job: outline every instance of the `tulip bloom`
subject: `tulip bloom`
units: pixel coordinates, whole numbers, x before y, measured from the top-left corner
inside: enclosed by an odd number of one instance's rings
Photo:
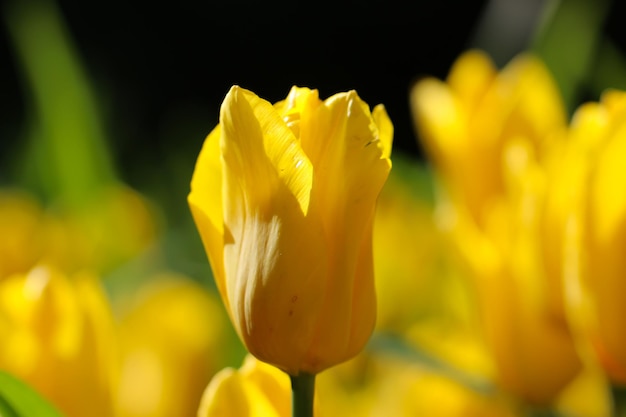
[[[224,366],[229,350],[223,346],[234,341],[227,337],[227,318],[216,295],[190,279],[173,273],[163,272],[151,278],[149,282],[141,287],[127,309],[120,314],[120,321],[117,327],[121,362],[120,379],[117,389],[117,417],[160,417],[176,415],[193,416],[196,411],[203,391],[215,372]]]
[[[25,189],[0,189],[0,236],[7,237],[0,240],[0,279],[13,274],[25,274],[39,262],[51,265],[67,273],[73,273],[86,268],[101,273],[110,271],[144,251],[155,241],[158,232],[153,208],[145,197],[136,191],[124,185],[118,185],[113,187],[103,188],[94,199],[90,200],[78,209],[50,211]]]
[[[391,168],[390,157],[393,127],[382,104],[371,110],[354,91],[337,94],[321,102],[317,90],[293,87],[286,99],[273,105],[244,89],[234,85],[227,94],[221,108],[220,123],[206,138],[194,171],[188,201],[211,264],[217,286],[237,332],[250,352],[261,360],[276,366],[292,375],[302,373],[315,374],[356,355],[368,340],[375,324],[376,310],[372,253],[372,231],[376,200]]]
[[[567,277],[568,287],[568,300],[571,310],[573,323],[590,345],[612,382],[618,385],[626,385],[626,284],[626,258],[623,253],[626,242],[626,171],[623,166],[626,155],[626,92],[611,90],[604,93],[599,103],[586,103],[578,108],[573,119],[569,137],[572,159],[578,161],[576,165],[568,164],[569,158],[560,166],[561,170],[570,174],[561,185],[570,189],[579,200],[571,199],[570,209],[574,208],[570,231],[570,251],[567,260],[572,267]]]
[[[562,264],[550,261],[557,258],[560,249],[542,246],[554,241],[543,221],[546,168],[544,164],[553,151],[553,139],[562,135],[566,128],[566,115],[557,87],[541,62],[531,55],[520,55],[498,72],[484,52],[468,51],[455,62],[446,82],[429,77],[416,83],[411,96],[417,131],[434,166],[441,186],[438,213],[446,226],[477,290],[487,345],[494,360],[499,383],[510,393],[531,404],[548,405],[580,371],[581,363],[566,321],[562,298]]]
[[[113,415],[113,388],[116,381],[115,373],[116,357],[113,317],[103,288],[95,277],[84,274],[76,274],[69,278],[54,268],[39,265],[26,274],[17,274],[0,280],[0,368],[18,377],[28,383],[69,417],[77,417],[90,415],[107,416]]]
[[[203,393],[198,412],[198,417],[287,417],[291,416],[290,401],[290,382],[288,376],[273,366],[259,361],[249,354],[240,369],[226,368],[216,373]]]

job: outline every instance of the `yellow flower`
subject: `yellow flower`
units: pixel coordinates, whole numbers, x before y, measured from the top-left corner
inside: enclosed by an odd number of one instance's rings
[[[192,213],[206,249],[221,296],[239,335],[250,352],[258,358],[293,375],[303,372],[314,374],[356,355],[368,340],[374,327],[376,313],[372,253],[372,228],[376,199],[389,173],[393,127],[382,104],[371,111],[354,91],[337,94],[321,102],[317,90],[293,87],[286,99],[273,105],[236,85],[227,94],[221,108],[220,123],[208,136],[197,161],[188,198]]]
[[[133,189],[122,184],[103,188],[92,198],[74,210],[60,210],[49,214],[46,219],[41,237],[46,247],[45,260],[58,266],[65,271],[72,271],[88,268],[106,274],[144,252],[154,244],[158,234],[156,210],[145,196]]]
[[[43,210],[35,199],[25,191],[17,189],[5,189],[0,191],[0,236],[3,236],[0,240],[0,279],[16,273],[26,272],[33,266],[42,255],[43,243],[40,237],[43,214]]]
[[[83,206],[74,210],[46,208],[25,189],[0,189],[0,235],[7,238],[0,241],[0,279],[11,274],[26,273],[39,262],[54,266],[63,271],[71,273],[87,268],[96,271],[100,274],[106,273],[137,256],[155,243],[157,234],[156,212],[145,197],[131,188],[119,184],[101,190]]]
[[[115,381],[116,352],[113,334],[113,320],[102,288],[96,278],[83,274],[72,276],[71,280],[55,269],[45,266],[38,266],[26,274],[13,275],[0,282],[0,368],[9,372],[28,383],[60,409],[67,417],[81,417],[85,416],[108,417],[113,414],[112,388]]]
[[[515,415],[504,399],[494,397],[492,393],[475,391],[448,377],[393,357],[362,352],[356,357],[344,362],[320,375],[316,384],[314,415],[325,417],[406,416],[424,415],[443,416],[477,415],[511,417]],[[197,416],[202,417],[291,417],[290,378],[275,367],[260,361],[248,354],[239,369],[226,368],[216,374],[204,391]]]
[[[216,374],[204,391],[198,412],[198,417],[287,417],[291,416],[290,385],[289,377],[275,367],[257,360],[253,356],[247,355],[241,369],[226,368]]]
[[[573,157],[578,162],[576,172],[566,160],[559,167],[570,174],[560,184],[575,195],[569,208],[574,208],[569,237],[571,245],[566,260],[572,266],[566,279],[569,285],[567,293],[573,322],[576,327],[589,342],[612,382],[621,385],[626,385],[626,283],[626,258],[623,251],[626,246],[626,173],[624,162],[626,155],[626,92],[609,89],[603,94],[600,103],[587,103],[580,106],[573,117],[569,139]]]
[[[379,197],[375,217],[373,241],[377,302],[378,309],[377,330],[402,331],[411,325],[416,319],[435,310],[441,310],[442,297],[437,297],[438,290],[447,285],[447,280],[442,279],[440,266],[442,253],[441,235],[432,221],[432,208],[430,202],[416,194],[417,183],[412,177],[420,171],[410,170],[415,167],[415,161],[406,161],[401,158],[394,158],[394,167]]]
[[[390,358],[381,358],[378,365],[381,369],[376,374],[375,389],[371,394],[374,398],[370,411],[363,416],[374,417],[384,417],[388,416],[401,417],[421,416],[444,417],[469,416],[500,417],[512,417],[516,415],[510,406],[501,398],[497,398],[493,393],[476,391],[446,376],[403,361]]]
[[[467,294],[467,286],[456,271],[456,258],[450,254],[449,243],[434,221],[434,205],[431,186],[431,175],[418,160],[397,155],[394,160],[394,167],[378,199],[374,227],[374,255],[376,286],[378,306],[377,329],[398,334],[435,317],[466,326],[474,312],[471,298]]]
[[[121,362],[120,379],[117,389],[117,417],[158,417],[178,415],[191,416],[195,414],[203,391],[214,374],[225,365],[228,349],[223,348],[237,337],[232,333],[232,340],[226,337],[228,318],[221,307],[219,298],[188,278],[171,273],[160,273],[141,286],[126,308],[121,308],[118,335]]]
[[[566,126],[566,115],[557,89],[549,73],[539,60],[528,54],[518,56],[499,72],[483,52],[469,50],[454,63],[446,83],[429,77],[415,84],[411,97],[417,132],[441,182],[438,216],[441,223],[447,227],[475,285],[480,307],[486,343],[494,360],[498,380],[503,387],[518,398],[533,404],[545,405],[551,403],[566,385],[570,383],[580,369],[580,360],[566,322],[562,299],[562,265],[546,260],[559,250],[543,246],[551,237],[544,221],[544,203],[546,188],[547,164]]]

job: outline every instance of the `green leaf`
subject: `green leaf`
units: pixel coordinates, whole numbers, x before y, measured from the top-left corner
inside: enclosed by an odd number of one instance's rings
[[[63,417],[63,414],[42,397],[34,390],[25,383],[6,372],[0,371],[0,417]]]
[[[611,39],[605,37],[601,45],[599,45],[598,52],[595,60],[595,64],[591,70],[589,81],[589,89],[592,95],[597,98],[606,90],[611,88],[615,89],[626,90],[626,57],[614,43]]]
[[[61,199],[61,203],[76,207],[89,198],[103,186],[117,179],[96,97],[74,46],[72,38],[55,3],[49,0],[14,1],[7,2],[2,13],[15,54],[22,83],[25,89],[29,118],[24,132],[26,145],[24,158],[14,158],[18,179],[22,185],[35,191],[47,200]]]
[[[591,1],[587,0],[552,0],[546,2],[546,7],[532,43],[531,51],[538,55],[546,64],[553,74],[562,94],[565,103],[571,113],[578,105],[581,98],[582,89],[588,82],[596,57],[598,47],[602,39],[604,22],[609,9],[610,1],[606,0]]]

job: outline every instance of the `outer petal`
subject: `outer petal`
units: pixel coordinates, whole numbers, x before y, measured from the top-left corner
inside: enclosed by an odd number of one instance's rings
[[[292,132],[272,105],[248,91],[234,86],[226,97],[221,112],[225,218],[226,234],[224,254],[228,296],[235,324],[249,351],[260,359],[294,373],[301,369],[302,358],[312,336],[315,312],[319,311],[325,283],[319,278],[326,276],[327,258],[319,218],[309,212],[309,201],[312,179],[312,167]]]
[[[379,128],[373,123],[368,106],[353,91],[336,95],[328,99],[313,113],[301,116],[301,139],[303,147],[313,148],[311,141],[321,141],[315,146],[319,153],[314,161],[314,181],[310,208],[321,217],[329,255],[329,270],[326,276],[324,307],[319,311],[316,338],[310,349],[304,369],[310,372],[317,372],[351,357],[361,349],[371,333],[375,320],[375,302],[371,245],[371,230],[376,200],[390,170],[390,161],[385,157],[388,147],[381,141]],[[386,125],[384,135],[390,135]]]
[[[467,136],[467,129],[466,114],[461,103],[451,89],[444,83],[434,78],[429,77],[421,80],[415,84],[411,90],[410,101],[418,133],[421,138],[421,142],[434,157],[437,163],[448,164],[448,160],[458,155],[466,154],[470,145]]]
[[[608,123],[608,116],[606,110],[597,103],[588,103],[579,107],[573,117],[567,141],[559,141],[554,145],[545,161],[545,169],[547,181],[547,187],[540,221],[542,243],[541,247],[544,266],[546,271],[547,283],[551,287],[548,293],[553,311],[558,317],[562,317],[565,310],[564,301],[563,278],[565,261],[564,256],[565,239],[570,220],[570,214],[573,207],[578,207],[583,194],[584,180],[589,168],[589,160],[588,156],[598,145],[602,139],[602,132]]]
[[[382,157],[389,159],[391,154],[392,148],[394,129],[393,125],[383,104],[379,104],[373,109],[372,116],[378,129],[379,140],[383,150]]]
[[[489,142],[483,136],[477,137],[471,136],[469,114],[463,103],[451,88],[444,83],[433,78],[424,78],[411,89],[411,105],[418,134],[422,144],[436,166],[454,199],[466,204],[469,212],[480,223],[482,208],[486,201],[492,197],[499,184],[498,158]],[[477,165],[476,160],[485,161]]]
[[[543,142],[556,129],[566,128],[566,111],[558,88],[547,68],[536,56],[522,54],[518,56],[508,64],[498,76],[493,93],[499,96],[502,107],[500,112],[508,117],[503,133],[508,137],[512,137],[516,135],[525,136],[534,141],[537,146],[543,146]],[[503,93],[509,98],[502,103]],[[511,113],[506,113],[507,107]],[[489,116],[484,112],[486,119]]]
[[[586,282],[593,295],[598,319],[597,333],[601,340],[596,342],[601,354],[601,358],[614,379],[626,384],[626,335],[623,330],[626,313],[624,274],[626,270],[626,260],[623,249],[626,245],[626,173],[623,162],[626,157],[626,125],[623,114],[607,132],[607,143],[600,151],[590,181],[590,186],[587,203],[588,213],[585,243],[588,250],[588,266]]]
[[[191,183],[191,191],[187,198],[195,222],[210,262],[216,283],[226,307],[230,313],[230,308],[226,290],[223,257],[224,234],[223,217],[222,176],[222,166],[220,156],[220,145],[221,129],[219,124],[206,138],[196,164]]]
[[[497,75],[497,71],[489,56],[485,52],[478,50],[471,50],[462,54],[454,63],[447,78],[450,88],[454,91],[468,113],[477,108],[485,93]]]
[[[273,407],[271,403],[256,386],[247,380],[235,370],[231,368],[226,368],[215,375],[211,382],[206,389],[203,395],[198,413],[198,417],[288,417],[288,415],[280,415]]]
[[[257,387],[271,403],[280,416],[289,416],[291,412],[291,385],[288,375],[277,368],[273,366],[260,361],[248,354],[245,359],[240,371],[243,376]]]

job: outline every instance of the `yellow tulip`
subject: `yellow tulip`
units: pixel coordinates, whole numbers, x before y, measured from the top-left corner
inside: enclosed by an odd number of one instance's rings
[[[3,236],[0,240],[0,279],[14,274],[28,271],[41,257],[43,249],[43,243],[40,237],[43,215],[43,210],[33,196],[23,190],[15,189],[0,190],[0,236]]]
[[[46,246],[45,261],[58,266],[65,271],[75,271],[84,268],[92,269],[104,274],[127,262],[148,249],[155,243],[158,232],[156,211],[147,198],[135,190],[122,184],[103,188],[91,199],[75,210],[61,210],[48,214],[41,237]]]
[[[499,72],[485,53],[477,50],[470,50],[461,55],[452,66],[446,82],[430,77],[421,80],[412,88],[411,101],[416,128],[421,144],[434,164],[449,193],[462,202],[473,219],[482,228],[487,221],[488,210],[494,200],[504,193],[506,186],[502,168],[503,164],[503,151],[510,141],[521,137],[528,141],[533,151],[540,154],[548,143],[549,135],[566,127],[566,115],[557,87],[541,61],[531,55],[524,54],[517,57]]]
[[[73,275],[71,280],[53,268],[41,265],[24,274],[13,275],[0,282],[0,368],[27,382],[69,417],[110,417],[113,412],[112,388],[115,382],[116,351],[113,334],[113,319],[104,293],[98,280],[85,274]]]
[[[0,190],[0,235],[7,238],[0,240],[0,278],[13,274],[26,273],[38,263],[52,265],[65,272],[72,273],[86,268],[101,273],[108,272],[148,249],[157,239],[156,212],[147,199],[135,190],[122,185],[116,185],[101,190],[94,198],[78,209],[72,210],[46,208],[24,189],[10,189]]]
[[[161,417],[177,415],[190,416],[195,414],[203,391],[215,373],[225,365],[228,350],[223,347],[236,340],[233,331],[231,340],[226,335],[228,319],[221,307],[219,299],[200,285],[183,276],[171,273],[160,273],[141,286],[128,305],[119,309],[118,337],[121,363],[120,380],[117,389],[117,417]]]
[[[573,119],[569,138],[574,155],[579,163],[577,172],[571,172],[571,164],[562,163],[561,169],[570,172],[569,182],[562,182],[579,200],[572,200],[573,216],[570,229],[570,250],[566,260],[571,267],[567,276],[568,288],[568,300],[574,325],[589,343],[613,384],[626,385],[626,284],[626,258],[623,251],[626,246],[626,170],[623,165],[626,155],[626,91],[608,90],[603,94],[600,103],[586,103],[578,108]]]
[[[562,265],[548,260],[558,248],[544,248],[545,241],[553,242],[545,223],[544,202],[546,189],[547,163],[566,127],[566,115],[557,88],[548,71],[538,59],[528,54],[518,56],[499,72],[487,56],[479,51],[469,51],[458,57],[445,83],[430,77],[417,82],[412,91],[411,98],[418,135],[434,167],[441,184],[437,210],[440,222],[447,228],[475,286],[481,312],[484,336],[495,365],[498,382],[504,389],[522,401],[535,405],[550,405],[581,369],[580,359],[566,322],[562,299]]]
[[[417,171],[411,169],[415,167],[415,161],[395,158],[394,167],[379,197],[375,218],[373,241],[376,288],[378,313],[376,329],[389,331],[400,332],[408,327],[417,319],[425,314],[440,310],[447,297],[443,299],[437,295],[444,292],[438,290],[448,285],[448,280],[442,278],[441,258],[443,254],[441,233],[436,228],[432,220],[433,214],[430,202],[416,193],[416,183],[409,175],[414,176]]]
[[[505,400],[494,397],[492,393],[475,391],[445,376],[414,365],[408,364],[403,361],[390,358],[383,358],[378,366],[385,367],[377,373],[376,389],[372,394],[375,398],[371,410],[363,416],[380,417],[392,416],[397,417],[426,416],[443,417],[470,416],[499,417],[516,417],[515,412]]]
[[[374,327],[376,314],[372,252],[372,229],[376,200],[391,168],[390,157],[393,127],[382,104],[371,110],[354,91],[337,94],[323,101],[319,99],[317,90],[293,87],[286,99],[273,105],[244,89],[234,85],[227,94],[221,108],[220,123],[207,137],[196,164],[188,200],[212,267],[215,280],[235,328],[248,350],[259,359],[276,366],[292,375],[303,373],[314,374],[355,356],[368,340]]]
[[[216,374],[204,391],[198,412],[198,417],[287,417],[291,416],[290,387],[289,377],[275,367],[257,360],[253,356],[247,355],[241,369],[226,368]]]

